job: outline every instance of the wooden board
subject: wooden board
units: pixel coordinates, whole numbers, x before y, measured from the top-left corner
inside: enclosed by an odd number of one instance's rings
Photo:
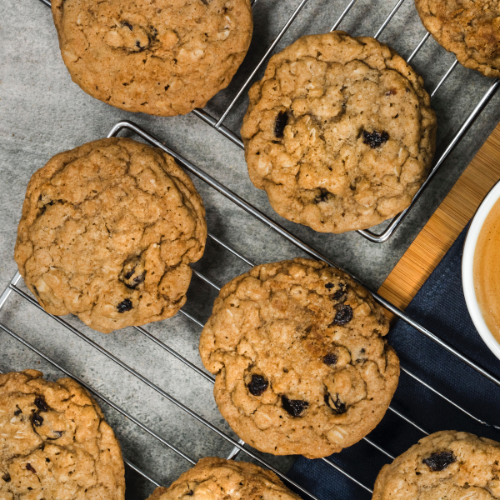
[[[448,250],[472,217],[487,193],[500,178],[500,123],[466,169],[445,199],[427,223],[380,288],[379,293],[401,309],[406,307]]]

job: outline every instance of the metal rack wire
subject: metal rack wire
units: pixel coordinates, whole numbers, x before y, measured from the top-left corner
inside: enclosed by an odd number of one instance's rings
[[[500,85],[500,80],[497,78],[464,121],[459,129],[454,135],[445,149],[439,157],[435,159],[428,177],[417,192],[408,208],[393,218],[382,232],[378,234],[370,230],[358,230],[357,232],[370,241],[376,243],[381,243],[387,241],[401,224],[419,197],[453,149],[461,140],[472,123],[479,115]],[[192,112],[244,150],[244,145],[240,138],[222,124],[237,102],[253,81],[258,71],[268,58],[287,30],[309,0],[302,0],[277,36],[226,109],[218,120],[202,110],[196,110]],[[373,36],[377,40],[405,1],[406,0],[398,0],[388,16]],[[433,98],[459,63],[456,58],[431,93],[431,98]],[[340,16],[332,27],[330,31],[337,30],[344,19],[358,0],[350,0]],[[410,63],[431,36],[427,32],[406,61]]]
[[[123,121],[116,124],[107,137],[115,137],[123,130],[128,130],[152,145],[160,148],[175,158],[187,171],[196,176],[272,229],[276,231],[299,248],[313,257],[336,267],[334,263],[277,224],[253,206],[238,196],[198,167],[132,122]],[[235,458],[241,450],[262,465],[272,470],[284,480],[315,500],[320,500],[297,483],[291,480],[248,448],[242,440],[236,441],[160,387],[105,349],[60,317],[52,316],[54,320],[154,391],[231,444],[233,448],[228,458]],[[1,330],[40,356],[62,372],[78,381],[96,396],[168,448],[192,464],[196,463],[192,458],[138,420],[108,398],[104,396],[0,322]],[[500,387],[500,380],[446,343],[375,292],[372,292],[375,300],[422,333],[430,338],[491,381]],[[194,371],[200,376],[213,383],[215,379],[142,327],[135,327],[135,330]],[[21,276],[17,272],[9,285],[0,297],[0,310],[5,306],[10,295],[14,292],[36,308],[48,315],[33,297],[18,287]],[[402,371],[444,400],[480,424],[500,430],[499,426],[483,421],[402,366]],[[343,469],[332,460],[325,458],[324,462],[370,493],[371,489]],[[426,430],[411,418],[390,405],[389,410],[422,433],[429,434]],[[250,266],[254,265],[250,260],[210,233],[211,239]],[[395,456],[366,436],[365,442],[392,460]],[[145,472],[126,459],[126,464],[153,484],[159,484]],[[220,287],[198,270],[194,272],[197,276],[218,291]],[[181,308],[180,313],[199,327],[203,327],[203,323]]]
[[[440,156],[434,159],[434,163],[427,178],[415,195],[409,207],[389,221],[384,230],[380,234],[370,230],[358,230],[357,232],[373,243],[382,243],[388,240],[396,231],[415,204],[421,194],[431,181],[448,156],[461,140],[471,125],[485,107],[500,85],[500,79],[496,78],[491,85],[455,133]],[[309,0],[302,0],[284,25],[229,104],[222,113],[220,117],[216,118],[203,109],[196,109],[191,112],[205,122],[242,149],[244,149],[244,145],[240,137],[226,126],[224,122],[242,96],[254,80],[256,75],[272,53],[282,38]],[[378,39],[406,0],[398,0],[387,17],[373,36]],[[435,96],[458,65],[456,58],[431,92],[431,100]],[[349,0],[345,8],[332,27],[330,31],[337,30],[345,18],[358,0]],[[409,64],[423,47],[430,37],[430,33],[427,32],[407,59]],[[39,0],[50,8],[50,0]],[[252,0],[252,7],[256,4],[258,0]]]
[[[334,263],[278,224],[188,160],[133,123],[124,120],[114,126],[108,137],[117,136],[124,128],[171,155],[188,171],[206,183],[238,206],[309,255],[336,267]],[[305,495],[316,500],[320,500],[257,455],[242,440],[237,441],[226,434],[143,375],[105,349],[60,317],[51,317],[58,323],[134,377],[233,446],[228,458],[234,458],[242,451],[262,465],[272,470],[285,481],[294,486]],[[78,381],[98,398],[163,445],[193,465],[195,460],[74,374],[6,326],[0,322],[0,329],[5,333],[41,357],[62,372]],[[455,146],[462,138],[470,125],[484,108],[500,84],[498,78],[492,84],[463,123],[442,154],[436,161],[429,177],[417,194],[411,206],[391,221],[388,227],[380,235],[369,231],[359,231],[363,236],[373,242],[386,241],[399,226],[419,195]],[[290,26],[309,0],[302,0],[220,118],[216,119],[203,110],[196,110],[192,112],[242,149],[243,144],[240,138],[223,123],[237,102]],[[372,292],[376,301],[419,332],[432,340],[492,382],[500,387],[500,380],[465,356],[392,304],[376,293]],[[207,381],[214,382],[214,378],[142,327],[135,327],[137,332],[181,362]],[[25,292],[18,285],[22,277],[17,273],[0,297],[0,310],[6,307],[9,297],[14,293],[39,310],[45,312],[33,297]],[[480,424],[500,429],[497,425],[483,421],[411,372],[403,365],[402,371],[436,395]],[[332,459],[324,458],[324,462],[368,492],[373,490],[344,470]],[[214,235],[208,234],[213,241],[250,266],[253,262]],[[411,418],[391,406],[389,410],[423,434],[428,432]],[[374,36],[379,37],[405,0],[398,0],[388,16]],[[126,465],[156,486],[160,484],[125,457]],[[357,0],[349,0],[344,10],[333,26],[332,31],[338,28]],[[393,455],[366,436],[365,441],[389,459],[394,459]],[[433,97],[457,65],[456,60],[443,76],[432,92]],[[219,290],[219,286],[199,271],[193,271],[196,275],[215,290]],[[412,60],[429,38],[428,32],[409,56],[408,63]],[[180,313],[198,327],[203,327],[203,323],[186,311],[181,309]],[[41,0],[45,5],[51,5],[47,0]]]

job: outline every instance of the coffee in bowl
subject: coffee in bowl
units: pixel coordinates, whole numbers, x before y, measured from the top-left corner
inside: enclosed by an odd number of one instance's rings
[[[500,180],[495,185],[486,196],[476,212],[468,230],[464,246],[462,260],[462,283],[465,300],[472,320],[480,336],[495,356],[500,359]]]
[[[473,278],[476,297],[484,320],[490,331],[499,343],[500,341],[500,200],[497,200],[495,204],[487,216],[479,233],[474,254],[473,269]]]

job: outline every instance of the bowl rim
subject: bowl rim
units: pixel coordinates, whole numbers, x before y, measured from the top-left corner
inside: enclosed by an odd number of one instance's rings
[[[467,307],[475,327],[485,343],[495,356],[500,360],[500,344],[495,338],[488,327],[483,316],[475,293],[473,272],[474,256],[479,235],[483,227],[484,223],[492,208],[500,198],[500,179],[490,190],[479,206],[473,218],[468,230],[464,244],[461,267],[462,267],[462,287]]]

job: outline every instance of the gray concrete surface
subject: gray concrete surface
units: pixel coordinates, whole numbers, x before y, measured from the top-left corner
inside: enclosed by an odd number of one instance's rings
[[[289,230],[362,279],[373,290],[381,284],[500,119],[500,92],[496,95],[445,164],[396,235],[384,245],[371,244],[355,233],[337,236],[320,234],[285,221],[271,211],[265,194],[253,188],[248,178],[242,151],[195,116],[164,118],[129,114],[92,99],[73,84],[61,60],[49,9],[37,0],[1,0],[0,5],[0,289],[4,288],[16,270],[12,255],[25,187],[31,175],[56,153],[105,136],[117,120],[126,119],[135,121],[259,208]],[[76,375],[194,459],[211,454],[225,456],[232,447],[215,433],[206,428],[42,312],[14,295],[0,313],[0,321]],[[74,318],[65,318],[89,337],[222,430],[231,434],[212,400],[211,384],[132,328],[106,336],[90,331]],[[258,264],[302,254],[292,245],[200,181],[194,180],[206,204],[209,230]],[[107,405],[102,406],[118,435],[127,457],[161,483],[167,485],[190,465]],[[438,155],[492,82],[487,78],[458,66],[432,102],[439,119]],[[206,108],[211,114],[219,116],[296,7],[300,0],[259,0],[255,7],[255,36],[248,56],[229,88],[214,98]],[[304,34],[328,31],[348,0],[310,0],[277,47],[283,47]],[[150,332],[200,367],[197,347],[200,328],[181,315],[147,327]],[[408,57],[425,32],[416,15],[412,0],[406,0],[380,38]],[[374,35],[396,1],[359,0],[340,27],[354,35]],[[4,371],[38,366],[52,379],[62,374],[7,334],[0,331],[0,369]],[[211,241],[204,257],[195,267],[221,285],[248,267]],[[430,39],[413,62],[414,67],[424,76],[428,90],[433,88],[455,58]],[[202,322],[207,318],[216,293],[196,277],[192,283],[186,310]],[[153,487],[134,473],[127,472],[128,498],[145,498]],[[246,96],[239,101],[225,123],[237,133],[247,104]],[[284,471],[291,462],[286,458],[265,457]]]

